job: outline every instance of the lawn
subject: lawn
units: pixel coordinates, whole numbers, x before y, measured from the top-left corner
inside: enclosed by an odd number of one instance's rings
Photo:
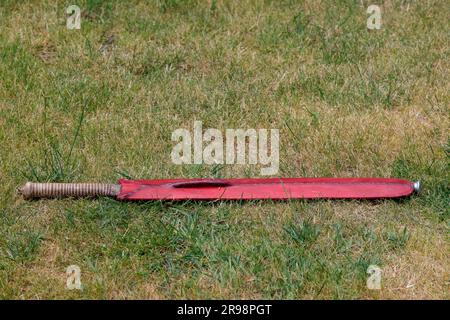
[[[254,1],[190,0],[128,1],[0,1],[0,299],[163,299],[167,298],[362,299],[449,299],[449,129],[450,81],[449,6],[446,0],[413,1],[307,0]],[[26,181],[45,182],[114,182],[120,178],[235,177],[260,177],[260,165],[177,165],[171,162],[171,133],[178,128],[192,129],[194,121],[203,121],[203,128],[276,128],[280,130],[280,165],[277,177],[395,177],[422,181],[423,193],[404,200],[367,201],[211,202],[158,202],[128,203],[106,198],[25,201],[15,190]],[[382,11],[382,27],[378,30],[367,30],[368,5],[379,4]],[[73,3],[81,8],[81,29],[66,29],[66,8]],[[68,290],[66,268],[72,264],[80,266],[82,290]],[[368,266],[377,265],[382,271],[381,291],[366,288]]]

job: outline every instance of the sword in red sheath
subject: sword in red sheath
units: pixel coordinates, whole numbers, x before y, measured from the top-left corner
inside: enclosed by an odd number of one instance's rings
[[[39,198],[88,197],[108,196],[121,200],[206,200],[210,201],[217,200],[253,200],[264,199],[277,200],[300,199],[377,199],[400,198],[409,196],[420,189],[420,182],[412,182],[407,180],[392,178],[253,178],[249,179],[175,179],[153,180],[132,180],[122,179],[116,184],[94,183],[36,183],[28,182],[18,191],[26,198]]]

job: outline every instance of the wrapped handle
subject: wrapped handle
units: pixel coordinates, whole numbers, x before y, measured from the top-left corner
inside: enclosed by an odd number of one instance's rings
[[[91,197],[108,196],[113,197],[117,196],[120,191],[120,185],[101,183],[37,183],[27,182],[24,186],[19,189],[19,193],[21,193],[25,199],[36,198],[57,198],[72,197],[76,198],[87,197]]]

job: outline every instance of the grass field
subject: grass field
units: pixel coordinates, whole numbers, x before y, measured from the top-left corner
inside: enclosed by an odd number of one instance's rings
[[[0,299],[90,298],[109,299],[162,298],[375,299],[449,299],[449,124],[450,82],[449,7],[447,1],[323,1],[213,1],[175,0],[143,1],[30,1],[0,0]],[[174,165],[169,157],[172,149],[171,133],[178,128],[191,129],[195,120],[203,121],[204,128],[278,128],[280,132],[280,176],[342,177],[373,176],[396,177],[423,181],[423,194],[405,200],[372,202],[330,201],[175,203],[126,203],[109,199],[24,201],[15,190],[26,181],[91,181],[114,182],[119,178],[232,177],[258,177],[260,170],[256,165]],[[66,29],[66,7],[76,3],[82,10],[80,31]],[[367,267],[373,263],[382,269],[382,290],[367,290]],[[77,264],[81,269],[82,290],[66,289],[66,267]],[[367,30],[367,8],[371,4],[379,4],[382,10],[382,29]]]

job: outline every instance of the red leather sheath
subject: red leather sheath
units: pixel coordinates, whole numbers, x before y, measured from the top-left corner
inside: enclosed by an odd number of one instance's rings
[[[368,199],[397,198],[411,195],[414,191],[413,183],[407,180],[391,178],[254,178],[250,179],[177,179],[155,180],[119,180],[121,188],[117,198],[121,200],[245,200],[268,199],[277,200],[300,199]]]

